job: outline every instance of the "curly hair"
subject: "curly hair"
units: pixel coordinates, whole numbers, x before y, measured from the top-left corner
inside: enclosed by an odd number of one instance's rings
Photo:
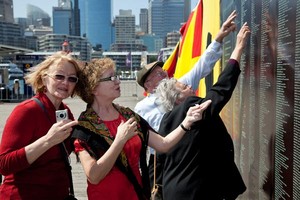
[[[91,104],[94,100],[94,96],[93,92],[99,83],[99,80],[107,69],[115,69],[115,64],[113,60],[109,58],[103,58],[99,59],[93,59],[85,65],[82,69],[82,73],[79,74],[80,86],[78,96],[80,96],[82,100],[89,104]]]
[[[72,55],[62,51],[59,51],[52,55],[47,57],[45,60],[32,68],[31,68],[29,73],[25,75],[24,79],[27,84],[32,86],[33,89],[35,93],[39,93],[44,91],[45,90],[45,86],[43,84],[43,79],[47,74],[48,71],[51,66],[55,66],[62,61],[66,61],[70,63],[74,66],[76,73],[77,77],[79,75],[81,70],[76,59],[72,57]],[[78,95],[78,84],[76,84],[76,85],[73,92],[71,96]]]
[[[156,102],[159,106],[159,108],[163,110],[165,112],[171,111],[175,105],[176,103],[176,101],[179,96],[181,91],[176,87],[176,82],[178,81],[174,78],[170,78],[172,79],[165,79],[161,80],[159,84],[155,90],[155,94],[157,97]]]

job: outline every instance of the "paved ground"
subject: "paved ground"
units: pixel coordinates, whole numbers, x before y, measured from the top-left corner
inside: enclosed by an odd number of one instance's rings
[[[86,190],[86,180],[82,167],[80,163],[76,163],[76,158],[74,154],[71,154],[71,160],[73,179],[75,194],[78,199],[79,200],[85,200],[87,199]],[[18,103],[1,103],[0,101],[0,136],[2,136],[2,133],[5,122],[7,118],[13,109],[17,104]],[[136,103],[142,99],[143,98],[142,93],[142,89],[138,88],[137,96],[122,97],[118,98],[115,102],[121,105],[129,107],[133,109]],[[82,111],[85,110],[86,105],[81,99],[75,98],[74,99],[70,98],[64,101],[71,109],[76,119]]]

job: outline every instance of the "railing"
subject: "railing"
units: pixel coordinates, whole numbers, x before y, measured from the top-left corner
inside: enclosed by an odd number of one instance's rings
[[[137,84],[135,80],[121,80],[121,85],[120,83],[121,91],[121,96],[124,97],[135,97],[138,99],[144,98],[143,97],[143,88],[142,88]],[[34,95],[30,87],[25,87],[24,92],[24,94],[13,94],[13,92],[7,88],[1,88],[0,93],[0,101],[5,102],[19,102],[30,98]]]

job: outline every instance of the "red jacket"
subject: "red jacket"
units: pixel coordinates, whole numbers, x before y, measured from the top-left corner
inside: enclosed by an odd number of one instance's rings
[[[3,183],[0,188],[0,200],[13,199],[31,200],[36,199],[58,199],[56,200],[63,199],[68,195],[69,182],[67,168],[60,147],[57,145],[51,148],[30,165],[27,161],[24,147],[30,144],[46,134],[52,125],[56,121],[55,114],[55,107],[45,94],[42,93],[35,96],[37,98],[43,103],[47,111],[48,116],[38,104],[31,99],[25,101],[16,106],[8,118],[3,131],[0,149],[0,173],[5,176]],[[69,112],[69,118],[74,120],[74,118],[68,107],[62,103],[59,108],[62,109],[68,108]],[[65,140],[65,144],[70,152],[71,147],[69,140]]]

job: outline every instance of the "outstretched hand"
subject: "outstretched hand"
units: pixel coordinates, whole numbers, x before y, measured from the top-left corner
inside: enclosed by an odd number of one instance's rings
[[[197,104],[194,106],[190,107],[187,113],[186,117],[183,122],[183,123],[185,126],[186,127],[190,127],[192,124],[193,123],[202,119],[202,115],[203,113],[208,107],[211,103],[212,102],[211,100],[207,100],[199,105]]]
[[[235,9],[228,17],[224,23],[222,25],[217,35],[215,40],[219,42],[220,43],[222,42],[224,38],[232,32],[236,30],[236,25],[234,21],[237,16],[237,13]]]
[[[248,25],[247,26],[247,22],[245,22],[241,28],[237,36],[236,44],[236,48],[243,49],[245,47],[247,39],[250,34],[250,29]]]
[[[238,34],[237,33],[236,44],[235,49],[233,51],[230,57],[231,59],[235,59],[236,61],[240,62],[241,56],[244,48],[245,48],[248,37],[249,36],[251,32],[247,22],[243,24]]]

